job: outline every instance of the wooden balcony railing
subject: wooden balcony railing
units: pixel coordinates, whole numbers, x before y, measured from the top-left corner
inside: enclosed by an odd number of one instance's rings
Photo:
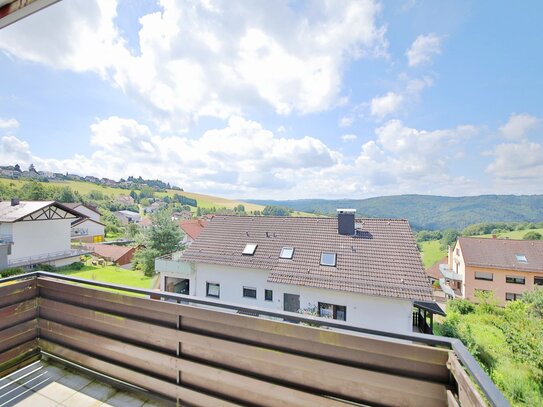
[[[459,340],[420,334],[407,335],[374,331],[299,315],[238,306],[181,295],[126,287],[42,272],[0,279],[0,375],[13,371],[47,354],[186,405],[230,406],[234,405],[343,406],[360,404],[371,405],[434,406],[508,405],[504,398]]]

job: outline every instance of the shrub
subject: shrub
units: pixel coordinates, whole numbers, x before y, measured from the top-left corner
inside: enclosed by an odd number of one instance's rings
[[[529,231],[531,232],[527,232],[523,237],[524,240],[541,240],[543,236],[539,233],[534,231]]]
[[[35,266],[36,270],[50,272],[56,272],[57,270],[57,268],[56,267],[49,264],[39,264]]]
[[[2,278],[10,277],[11,276],[25,273],[25,271],[23,268],[17,267],[15,268],[8,268],[0,271],[0,274]]]
[[[475,305],[469,301],[464,299],[455,299],[448,302],[447,307],[449,311],[456,312],[462,315],[464,315],[472,313],[475,311]]]

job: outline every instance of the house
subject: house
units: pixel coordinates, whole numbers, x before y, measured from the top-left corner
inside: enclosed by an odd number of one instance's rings
[[[457,281],[460,297],[476,301],[476,291],[491,291],[501,305],[521,297],[523,293],[543,285],[543,241],[460,237],[453,248],[450,248],[448,265],[442,269],[442,274],[450,280]]]
[[[139,213],[127,210],[120,210],[122,211],[117,211],[113,213],[117,218],[120,222],[123,225],[127,225],[130,223],[139,223],[141,219],[141,217]]]
[[[133,197],[128,195],[120,195],[115,198],[116,202],[118,202],[124,205],[130,206],[135,204],[135,201]]]
[[[448,264],[448,258],[449,257],[445,256],[444,257],[436,262],[425,270],[427,275],[429,279],[432,284],[435,282],[440,280],[443,276],[440,271],[440,266]]]
[[[66,206],[54,201],[20,201],[15,198],[10,201],[0,202],[0,235],[9,237],[11,243],[8,259],[8,267],[21,267],[30,268],[36,264],[45,263],[57,266],[66,265],[78,261],[81,254],[86,253],[85,251],[71,249],[71,223],[80,217],[80,213]]]
[[[164,202],[160,201],[156,201],[154,202],[145,208],[144,207],[144,211],[147,215],[147,213],[152,213],[156,212],[166,206],[166,205]]]
[[[190,246],[194,241],[200,234],[206,225],[207,226],[210,222],[198,219],[194,220],[183,220],[178,223],[180,227],[184,233],[184,238],[183,236],[182,244],[186,247]]]
[[[86,246],[88,250],[92,252],[93,254],[106,260],[114,263],[120,266],[126,265],[131,263],[134,254],[137,249],[136,247],[123,246],[107,244],[91,244]]]
[[[400,332],[411,332],[414,301],[433,304],[432,291],[408,222],[404,220],[380,219],[362,219],[355,223],[355,210],[339,210],[337,218],[215,216],[201,232],[199,236],[183,253],[172,256],[171,260],[158,258],[155,267],[161,274],[161,288],[176,292],[267,309],[300,312],[343,321],[350,325]],[[175,269],[175,260],[180,267]]]
[[[172,220],[189,220],[193,218],[192,213],[193,212],[186,210],[184,210],[182,211],[173,212],[172,215]]]
[[[146,217],[140,220],[139,225],[143,230],[145,230],[149,229],[152,223],[151,219],[148,217]]]
[[[65,203],[64,205],[80,213],[80,217],[72,222],[71,229],[71,234],[72,240],[83,242],[95,242],[95,243],[104,241],[105,235],[105,224],[99,221],[101,214],[95,206],[90,204],[76,203]]]

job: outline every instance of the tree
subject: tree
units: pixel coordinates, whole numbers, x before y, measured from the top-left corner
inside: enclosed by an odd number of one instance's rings
[[[14,170],[18,172],[22,172],[22,171],[19,164],[15,164],[14,169]]]
[[[158,211],[150,216],[151,224],[149,228],[144,232],[142,242],[143,248],[138,251],[135,256],[135,262],[137,266],[141,268],[146,276],[151,276],[155,273],[154,262],[155,258],[181,249],[181,242],[183,235],[177,223],[171,219],[171,214],[167,211]]]
[[[528,232],[523,236],[523,239],[528,240],[541,240],[543,236],[538,232],[532,231]]]
[[[452,229],[448,229],[443,232],[442,237],[440,241],[441,245],[441,248],[445,249],[449,246],[453,246],[456,241],[460,235],[460,234],[461,233],[456,230]]]
[[[51,189],[46,189],[41,183],[34,181],[26,183],[20,190],[22,200],[41,201],[50,199],[52,196]]]

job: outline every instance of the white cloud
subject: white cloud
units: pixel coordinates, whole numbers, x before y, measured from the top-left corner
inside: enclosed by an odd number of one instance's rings
[[[507,123],[499,129],[504,138],[518,140],[522,139],[532,130],[536,128],[541,125],[541,120],[535,117],[525,113],[521,114],[512,114],[509,119]]]
[[[537,180],[543,183],[543,144],[526,141],[519,143],[506,143],[497,145],[492,153],[494,160],[487,168],[487,172],[493,174],[499,181],[522,182],[533,182]]]
[[[19,127],[19,123],[16,119],[12,118],[0,118],[0,129],[14,129]]]
[[[378,118],[382,118],[386,116],[397,112],[403,102],[403,96],[400,94],[392,92],[388,92],[388,93],[382,96],[376,97],[371,100],[370,105],[370,111],[373,116],[377,116]]]
[[[406,52],[409,66],[412,67],[418,66],[424,64],[430,63],[433,57],[441,53],[441,37],[434,34],[428,34],[424,35],[419,35]]]
[[[386,55],[385,28],[376,23],[381,8],[374,0],[335,2],[323,1],[305,4],[303,13],[291,7],[288,1],[274,3],[263,7],[260,3],[224,1],[198,3],[167,0],[160,1],[161,10],[141,17],[137,51],[129,47],[116,24],[116,2],[111,0],[74,0],[59,3],[0,32],[0,48],[21,59],[43,63],[55,68],[96,72],[151,109],[159,121],[167,127],[175,117],[185,125],[201,116],[227,118],[257,104],[268,104],[279,114],[319,112],[342,103],[342,71],[346,62],[367,56]]]
[[[345,134],[341,136],[342,141],[345,142],[355,141],[357,138],[358,137],[354,134]]]
[[[348,116],[341,117],[339,121],[339,126],[342,127],[349,127],[354,123],[354,119],[355,120],[353,115],[346,115]]]

